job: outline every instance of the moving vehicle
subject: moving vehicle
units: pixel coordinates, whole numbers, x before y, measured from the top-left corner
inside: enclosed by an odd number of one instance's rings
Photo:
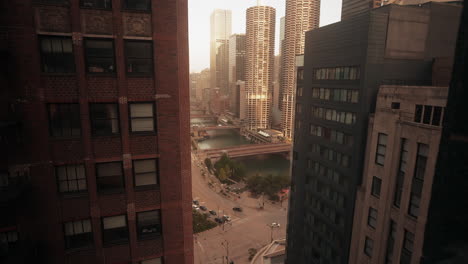
[[[198,207],[202,210],[205,211],[207,210],[207,207],[202,205],[203,206]]]
[[[233,211],[241,212],[244,210],[240,207],[233,207],[233,209],[232,207]]]
[[[199,206],[194,204],[192,206],[193,209],[198,210],[199,210]]]
[[[216,220],[214,221],[220,224],[224,223],[226,220],[223,218],[217,217],[213,220]]]
[[[231,217],[227,215],[223,215],[223,218],[224,220],[229,222],[230,220],[231,222]]]
[[[217,215],[216,211],[212,210],[211,210],[208,212],[212,215]]]

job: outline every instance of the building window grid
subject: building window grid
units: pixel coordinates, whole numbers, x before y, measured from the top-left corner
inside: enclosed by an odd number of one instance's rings
[[[57,104],[49,104],[48,107],[50,134],[53,137],[77,137],[81,136],[81,122],[79,104],[75,103],[68,104],[64,103]]]
[[[404,234],[402,250],[400,260],[400,264],[410,264],[411,262],[414,244],[414,234],[410,232],[407,230],[405,230]]]
[[[372,257],[372,256],[374,241],[370,238],[366,236],[365,240],[364,251],[365,255],[369,256],[367,257]]]
[[[130,116],[130,126],[131,132],[136,133],[140,133],[155,132],[155,107],[154,103],[129,103],[130,112],[129,110]]]
[[[342,145],[352,146],[353,142],[353,138],[352,135],[346,134],[343,132],[339,131],[329,128],[311,124],[310,127],[310,134],[315,136],[322,137],[328,140],[328,141]]]
[[[376,152],[375,163],[379,165],[383,166],[385,161],[386,148],[387,142],[388,137],[387,134],[382,133],[378,133],[377,145]]]
[[[355,124],[356,122],[356,114],[351,112],[339,111],[335,109],[331,109],[319,107],[312,107],[311,110],[313,116],[318,118],[345,124],[350,125]]]
[[[379,198],[380,196],[382,180],[379,178],[375,176],[373,176],[371,188],[371,194],[375,197]]]
[[[118,215],[116,216],[102,217],[102,230],[103,240],[104,244],[117,244],[124,243],[128,241],[128,226],[127,219],[126,215]]]
[[[133,160],[134,183],[136,188],[147,186],[154,186],[158,184],[158,159],[147,159],[143,160]]]
[[[39,36],[40,46],[42,68],[42,71],[46,73],[75,73],[75,64],[74,59],[73,46],[71,38],[67,37],[51,36]]]
[[[114,103],[109,104],[105,103],[96,103],[94,104],[90,104],[90,110],[91,126],[93,135],[116,135],[120,134],[118,105]]]
[[[378,213],[377,209],[375,209],[371,207],[369,207],[368,216],[368,220],[367,222],[368,226],[369,226],[374,229],[376,228],[377,222]]]
[[[113,74],[116,70],[114,46],[114,42],[113,39],[85,39],[85,51],[87,72],[91,74]]]
[[[326,88],[312,88],[312,98],[317,99],[326,100],[340,102],[354,103],[358,103],[359,98],[359,91],[357,90],[344,89]]]
[[[150,11],[151,9],[151,0],[123,0],[123,5],[124,9],[130,10],[141,11]]]
[[[444,112],[444,108],[440,106],[422,105],[415,105],[415,109],[414,122],[419,123],[421,123],[429,125],[440,126],[443,116]]]
[[[426,172],[427,158],[428,158],[429,146],[425,144],[419,143],[418,144],[416,162],[412,182],[410,195],[410,199],[408,209],[408,214],[413,217],[417,218],[419,214],[419,210],[421,199],[425,173]]]
[[[402,197],[404,180],[406,172],[407,167],[408,153],[409,149],[408,148],[408,140],[404,138],[401,139],[400,148],[400,156],[399,165],[395,187],[395,191],[394,196],[393,203],[398,209],[400,206]]]
[[[313,70],[313,74],[314,80],[359,80],[360,78],[360,68],[357,66],[345,66],[343,67],[338,67],[320,68],[316,68]]]
[[[136,212],[137,220],[137,234],[139,239],[141,240],[145,239],[149,239],[161,236],[162,232],[161,221],[161,215],[160,210],[153,210],[155,211]]]
[[[396,228],[397,228],[396,224],[392,219],[390,222],[390,228],[387,241],[387,246],[385,260],[385,264],[392,264],[393,262],[393,255],[394,247],[396,236],[396,232],[397,232]]]
[[[124,180],[122,162],[118,162],[96,163],[96,177],[97,178],[96,183],[98,191],[102,193],[109,192],[120,191],[125,187]]]
[[[105,9],[109,10],[112,9],[112,0],[81,0],[80,3],[81,7],[85,8],[100,9]]]
[[[317,144],[313,144],[311,145],[310,146],[310,151],[314,153],[318,154],[323,158],[327,160],[332,161],[348,169],[351,165],[351,156],[345,154],[333,149]]]
[[[128,75],[152,75],[153,71],[153,45],[151,41],[142,41],[127,40],[125,43],[126,69]]]
[[[56,176],[58,181],[59,193],[70,193],[83,192],[87,191],[87,187],[86,176],[84,165],[65,165],[63,166],[57,166],[55,169]]]
[[[92,229],[90,219],[84,219],[86,220],[81,220],[69,222],[64,223],[65,245],[67,249],[76,248],[81,248],[91,246],[94,244]]]

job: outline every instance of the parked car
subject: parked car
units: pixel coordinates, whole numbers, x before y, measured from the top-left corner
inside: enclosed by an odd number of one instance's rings
[[[217,215],[216,211],[212,210],[209,211],[210,214],[215,216],[216,215]]]
[[[227,215],[223,215],[223,218],[224,220],[229,222],[230,220],[231,222],[231,217]]]
[[[233,211],[241,212],[244,210],[240,207],[233,207],[233,209],[232,207]]]
[[[192,208],[196,210],[199,210],[199,206],[194,204],[193,206],[192,204]]]
[[[197,200],[193,200],[193,204],[195,205],[199,205],[199,201]]]
[[[203,206],[198,207],[202,210],[205,211],[207,210],[207,207],[202,205]]]
[[[220,224],[224,223],[226,220],[223,218],[217,217],[213,220],[216,220],[214,221]]]

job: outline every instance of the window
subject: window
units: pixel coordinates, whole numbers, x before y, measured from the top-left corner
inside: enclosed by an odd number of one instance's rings
[[[160,236],[162,231],[161,227],[160,214],[160,210],[157,210],[153,211],[141,212],[137,213],[137,230],[138,238],[141,239],[150,238]]]
[[[431,122],[432,111],[433,107],[431,106],[429,106],[425,105],[424,108],[423,123],[426,124],[430,124]]]
[[[111,9],[111,0],[81,0],[81,6],[84,7],[88,8],[107,9]]]
[[[414,243],[414,234],[406,230],[405,229],[402,251],[401,255],[400,264],[410,264],[411,262],[412,255]]]
[[[158,184],[157,179],[157,160],[155,159],[149,159],[147,160],[137,160],[133,161],[134,171],[135,182],[135,186],[137,187],[141,186],[154,185]]]
[[[103,233],[103,242],[106,244],[119,243],[123,243],[128,241],[128,233],[127,220],[125,215],[118,215],[120,216],[102,217]]]
[[[414,217],[418,217],[419,213],[419,209],[424,181],[425,171],[426,170],[427,158],[429,149],[429,145],[419,143],[418,146],[414,175],[412,181],[410,196],[410,200],[408,210],[408,214]]]
[[[77,137],[81,135],[80,112],[79,108],[79,104],[49,104],[49,113],[50,131],[50,135],[54,137]]]
[[[374,176],[372,182],[371,194],[376,197],[380,197],[381,187],[382,180],[379,178]]]
[[[56,166],[55,170],[58,181],[59,192],[64,193],[78,192],[82,192],[87,190],[87,184],[86,179],[85,170],[83,165],[66,165],[64,166]]]
[[[151,132],[155,131],[154,118],[154,103],[133,103],[129,105],[130,109],[131,129],[132,132]]]
[[[18,241],[18,232],[16,230],[12,231],[0,232],[0,249],[3,251],[0,251],[2,254],[4,249],[7,252],[13,249],[17,243]]]
[[[415,107],[415,111],[414,122],[420,123],[437,126],[440,126],[443,113],[443,108],[439,106],[421,105],[416,105]]]
[[[397,228],[396,224],[392,219],[390,222],[390,228],[388,237],[387,242],[387,247],[386,251],[385,264],[392,264],[393,262],[393,254],[394,246],[396,235],[397,230],[395,229]]]
[[[79,221],[68,222],[64,224],[65,241],[65,245],[67,249],[76,248],[81,248],[93,245],[93,235],[90,220],[81,220]]]
[[[149,11],[151,8],[151,1],[149,0],[124,0],[124,8],[127,9],[145,11]]]
[[[372,257],[373,245],[373,240],[368,237],[366,237],[365,242],[364,252],[367,256]]]
[[[68,4],[69,2],[69,0],[37,0],[37,2],[49,4],[59,4],[63,5],[64,4]]]
[[[145,260],[140,262],[140,264],[162,264],[162,259],[160,258],[155,258],[153,259]]]
[[[120,190],[124,188],[124,180],[122,168],[122,162],[112,162],[110,163],[102,163],[96,164],[97,178],[97,188],[99,192],[111,191],[116,190]]]
[[[391,105],[391,109],[400,109],[400,102],[392,102]]]
[[[296,113],[300,114],[301,112],[302,114],[302,104],[297,103],[296,106]]]
[[[41,55],[42,71],[46,73],[75,73],[75,66],[73,50],[72,41],[70,37],[66,37],[40,36],[39,40],[40,42]]]
[[[403,189],[404,177],[406,172],[406,168],[408,156],[408,141],[405,139],[401,139],[401,145],[400,156],[399,169],[397,174],[397,178],[395,190],[394,201],[394,205],[399,208],[400,207]]]
[[[367,222],[369,226],[375,229],[375,228],[377,224],[377,219],[378,211],[375,209],[371,207],[369,208],[368,217],[368,222]]]
[[[92,132],[95,135],[114,135],[119,134],[119,125],[118,104],[90,104],[90,109]]]
[[[87,70],[90,73],[115,73],[115,68],[114,47],[113,40],[101,39],[85,39],[85,47]]]
[[[376,153],[375,163],[379,165],[384,165],[386,148],[387,140],[387,135],[382,133],[379,133],[378,136],[377,148]]]
[[[128,75],[147,74],[152,74],[153,66],[153,61],[152,42],[144,41],[126,41],[125,44],[126,66]]]
[[[438,126],[442,125],[440,123],[442,115],[442,107],[435,106],[434,109],[432,120],[432,125]]]
[[[423,106],[421,105],[416,105],[415,107],[415,111],[414,122],[420,123],[422,119]]]

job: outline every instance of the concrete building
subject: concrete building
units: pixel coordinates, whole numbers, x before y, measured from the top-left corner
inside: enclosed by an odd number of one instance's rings
[[[26,1],[0,1],[0,55],[2,62],[0,77],[0,211],[0,263],[95,264],[123,263],[166,264],[193,264],[189,121],[189,95],[187,2],[170,0],[152,1],[110,1],[24,0]]]
[[[245,34],[235,34],[230,37],[229,44],[229,90],[230,110],[235,116],[239,116],[239,107],[240,102],[239,99],[237,86],[239,81],[245,81],[245,58],[246,54],[245,39]]]
[[[448,89],[447,87],[421,86],[401,86],[388,85],[380,87],[378,94],[375,113],[369,119],[369,123],[366,154],[362,184],[357,190],[349,264],[371,263],[418,263],[422,256],[425,226],[427,218],[436,162],[437,158]]]
[[[468,153],[468,106],[466,102],[468,82],[467,68],[468,62],[468,11],[467,7],[468,1],[465,0],[459,31],[456,51],[454,56],[455,60],[448,96],[447,105],[443,121],[443,127],[435,175],[431,191],[431,198],[425,232],[423,254],[420,264],[447,263],[468,263],[468,244],[467,240],[468,232],[466,225],[468,221],[468,212],[461,208],[468,208],[468,199],[466,199],[466,186],[468,186],[468,165],[467,161]]]
[[[210,19],[211,32],[210,35],[210,60],[211,82],[211,88],[220,88],[223,95],[228,95],[229,86],[229,38],[231,35],[232,25],[231,10],[215,9],[212,13]]]
[[[291,139],[293,135],[294,121],[295,92],[296,88],[295,82],[296,74],[296,55],[304,54],[305,32],[315,29],[319,27],[320,11],[320,0],[287,0],[286,5],[284,49],[282,54],[281,83],[281,93],[282,115],[281,122],[283,132],[286,138]]]
[[[246,61],[246,85],[247,109],[246,114],[247,124],[247,128],[251,130],[270,128],[273,81],[274,54],[275,34],[275,9],[271,7],[258,5],[247,9],[246,20],[246,48],[247,52]]]
[[[378,88],[383,84],[428,86],[432,84],[433,68],[436,64],[434,58],[449,57],[453,55],[460,11],[460,7],[447,4],[430,3],[419,6],[407,6],[389,5],[375,9],[340,22],[307,32],[305,54],[303,87],[307,87],[297,98],[291,196],[289,209],[287,237],[287,263],[348,263],[355,200],[357,188],[361,185],[369,114],[374,112]]]
[[[282,80],[282,76],[283,60],[282,58],[285,51],[284,52],[285,47],[284,43],[285,37],[285,18],[284,16],[280,18],[280,28],[279,49],[279,72],[277,77],[278,81],[278,91],[279,89],[278,96],[278,104],[277,106],[280,112],[282,109],[282,104],[280,103],[282,99],[283,95],[282,87],[281,84]]]

